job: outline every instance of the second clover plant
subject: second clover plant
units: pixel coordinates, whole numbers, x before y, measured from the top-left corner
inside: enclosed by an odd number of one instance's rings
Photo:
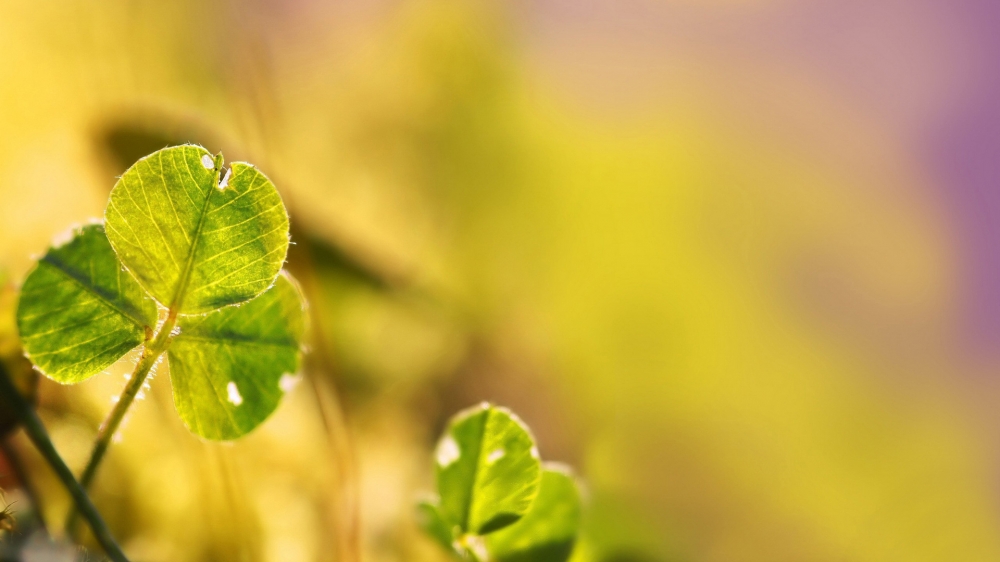
[[[289,243],[289,218],[273,182],[249,163],[234,163],[224,171],[222,157],[193,144],[162,149],[138,161],[119,178],[110,195],[104,221],[77,228],[68,242],[50,249],[24,281],[17,311],[18,326],[27,356],[47,377],[64,384],[80,383],[100,372],[140,345],[142,354],[120,399],[102,428],[94,452],[81,481],[87,486],[108,443],[153,366],[165,356],[168,361],[175,406],[186,426],[197,435],[210,440],[233,440],[255,429],[277,408],[287,381],[298,369],[305,319],[303,298],[292,278],[282,270]]]
[[[525,424],[509,410],[485,403],[455,414],[438,444],[435,455],[437,495],[418,504],[420,522],[425,532],[456,559],[478,562],[493,560],[500,562],[566,562],[572,554],[580,525],[581,499],[575,479],[567,467],[556,463],[542,463],[534,438]]]

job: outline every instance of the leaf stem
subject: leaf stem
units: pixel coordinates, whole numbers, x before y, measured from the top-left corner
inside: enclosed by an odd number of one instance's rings
[[[172,310],[156,335],[147,344],[128,382],[114,407],[101,426],[94,444],[90,458],[81,476],[80,483],[84,490],[88,490],[107,451],[114,436],[151,370],[159,358],[169,345],[171,333],[176,323],[177,313]],[[65,530],[71,539],[76,537],[77,519],[78,514],[75,509],[71,509],[66,521]]]
[[[73,500],[76,508],[87,521],[97,541],[114,562],[129,562],[116,542],[96,508],[81,485],[75,478],[72,472],[62,459],[52,443],[44,426],[33,408],[22,396],[10,380],[6,371],[0,366],[0,394],[14,411],[29,438],[66,488]]]

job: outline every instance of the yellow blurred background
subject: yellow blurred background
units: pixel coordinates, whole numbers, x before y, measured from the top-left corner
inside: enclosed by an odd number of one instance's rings
[[[444,559],[414,527],[413,501],[432,485],[432,442],[452,412],[485,399],[511,407],[534,429],[544,457],[573,465],[587,486],[588,511],[576,562],[1000,561],[997,378],[1000,361],[1000,288],[996,254],[995,112],[976,104],[1000,91],[992,38],[998,11],[983,1],[669,0],[282,0],[224,1],[0,2],[0,267],[14,288],[55,235],[102,212],[115,178],[137,158],[171,143],[194,142],[257,165],[273,179],[291,212],[294,244],[287,266],[301,279],[312,307],[312,341],[303,381],[259,430],[232,444],[205,443],[186,431],[174,411],[165,372],[134,408],[96,483],[95,501],[132,559],[144,561],[399,561]],[[76,388],[41,382],[40,411],[67,463],[78,471],[129,365],[128,360]],[[57,529],[70,501],[22,435],[14,442],[29,464],[51,525]]]

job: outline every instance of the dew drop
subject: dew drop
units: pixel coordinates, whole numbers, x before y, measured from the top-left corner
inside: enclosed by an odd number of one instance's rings
[[[231,403],[237,406],[242,405],[243,399],[235,382],[230,381],[227,385],[227,389],[228,399]]]
[[[538,449],[537,446],[533,446],[530,451],[531,456],[535,459],[539,459],[540,458],[540,454]]]
[[[206,154],[201,157],[201,162],[206,169],[210,170],[214,169],[215,165],[214,159],[210,155]]]

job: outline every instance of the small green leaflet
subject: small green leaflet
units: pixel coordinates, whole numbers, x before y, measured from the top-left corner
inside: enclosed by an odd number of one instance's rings
[[[191,431],[207,439],[220,440],[236,439],[254,429],[274,411],[298,368],[301,341],[305,327],[305,317],[302,298],[297,288],[286,274],[281,274],[272,288],[243,305],[227,307],[204,316],[182,318],[178,325],[180,330],[167,352],[175,405],[182,419]]]
[[[442,516],[435,500],[424,500],[417,503],[417,511],[418,523],[427,535],[433,539],[441,546],[449,552],[454,552],[454,546],[455,540],[452,529]]]
[[[541,475],[540,463],[534,440],[526,426],[508,410],[486,404],[459,413],[452,421],[436,450],[437,481],[442,518],[465,533],[483,535],[500,529],[517,521],[528,511],[538,492]]]
[[[222,176],[222,157],[213,156],[201,146],[183,145],[158,151],[140,160],[125,172],[113,188],[105,215],[109,240],[123,263],[159,303],[182,314],[204,313],[253,298],[271,286],[285,259],[288,246],[289,220],[280,196],[271,181],[254,167],[245,163],[236,163]]]
[[[522,422],[508,410],[485,404],[459,413],[454,417],[436,449],[437,478],[439,497],[421,502],[417,506],[418,522],[425,533],[458,560],[510,562],[566,562],[572,555],[581,520],[581,500],[578,487],[568,468],[554,463],[540,464],[532,436]]]
[[[555,464],[546,463],[543,468],[540,490],[529,512],[518,522],[486,537],[486,543],[492,559],[501,562],[564,562],[571,557],[580,522],[581,514],[581,501],[578,487],[568,469]]]
[[[49,377],[63,384],[78,383],[101,371],[144,341],[147,332],[157,325],[157,310],[155,302],[147,296],[132,276],[122,268],[100,224],[91,224],[76,230],[72,239],[64,245],[51,248],[27,277],[22,287],[17,312],[17,324],[25,351],[33,363]]]

